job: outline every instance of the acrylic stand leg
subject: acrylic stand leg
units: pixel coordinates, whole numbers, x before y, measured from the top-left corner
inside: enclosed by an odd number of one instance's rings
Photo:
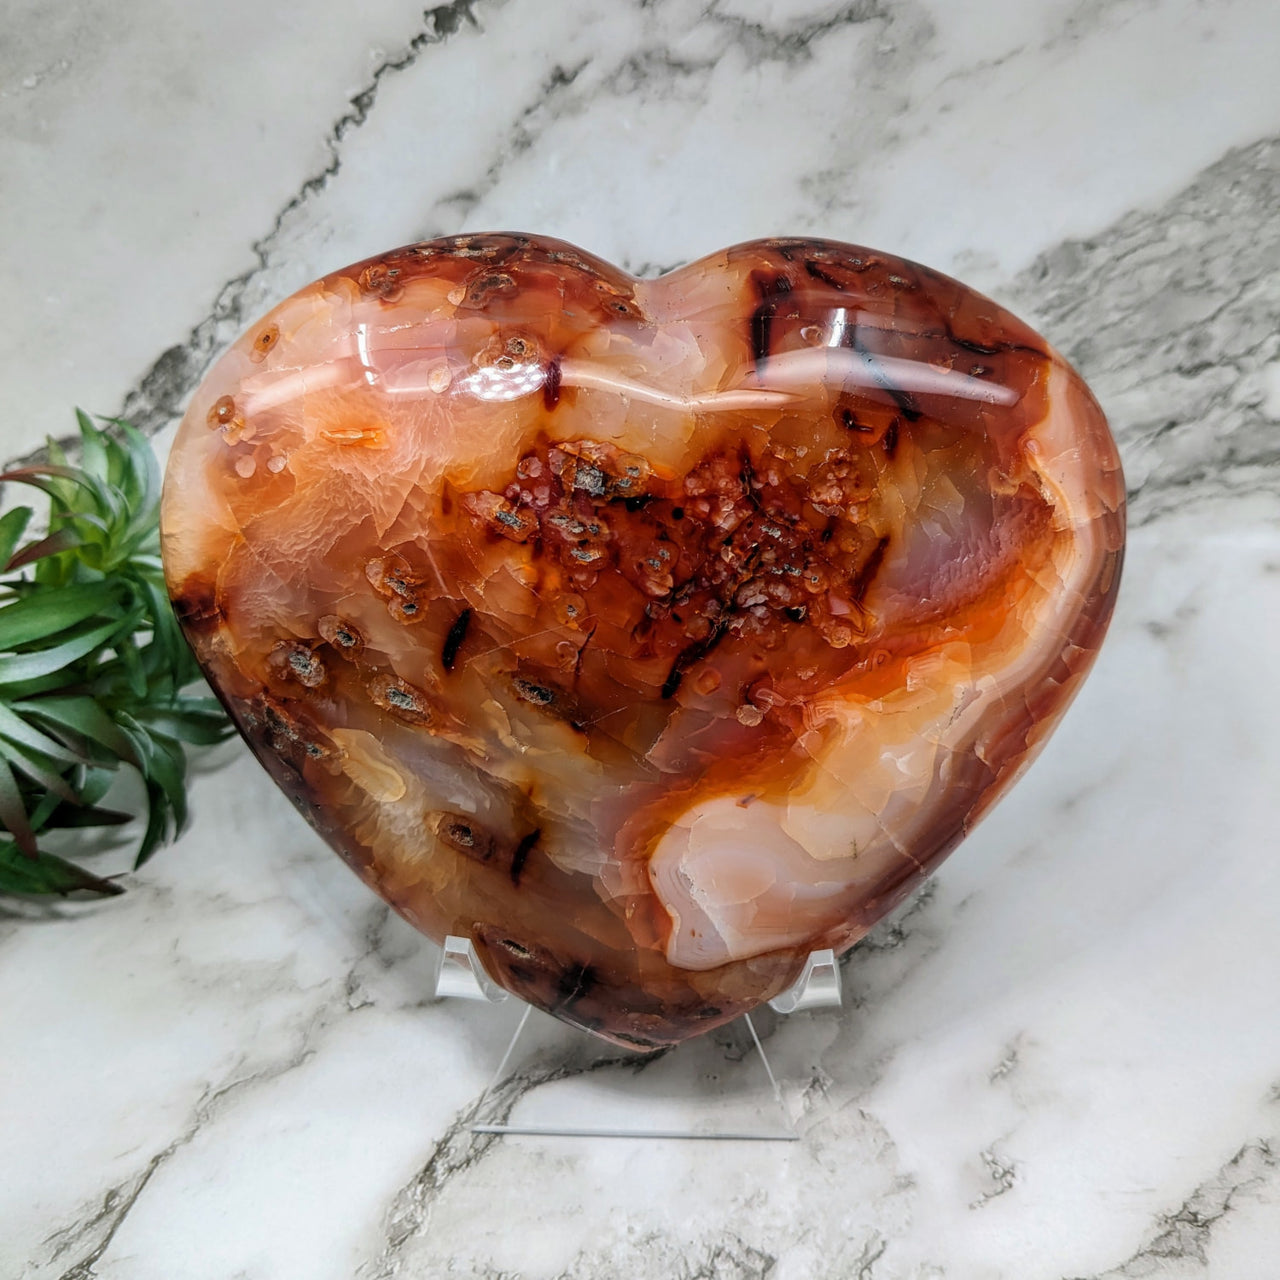
[[[618,1048],[526,1006],[490,1081],[472,1109],[469,1128],[475,1133],[542,1136],[787,1141],[799,1139],[782,1087],[751,1016],[671,1050],[644,1053]],[[467,938],[447,938],[437,995],[495,1002],[508,998],[487,976]],[[812,954],[795,985],[770,1002],[776,1012],[786,1013],[840,1005],[840,973],[830,950]]]

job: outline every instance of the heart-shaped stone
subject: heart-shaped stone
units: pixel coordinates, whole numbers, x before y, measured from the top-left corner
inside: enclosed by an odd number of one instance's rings
[[[205,671],[260,760],[304,814],[369,885],[429,936],[469,935],[491,977],[520,998],[624,1044],[669,1044],[718,1025],[785,989],[814,948],[847,949],[948,853],[1044,742],[1091,664],[1111,613],[1123,549],[1123,479],[1103,415],[1078,375],[1023,322],[950,278],[889,255],[833,242],[779,239],[745,244],[644,282],[557,240],[488,234],[415,244],[327,276],[280,304],[223,355],[194,397],[169,462],[163,516],[165,562],[174,603]]]

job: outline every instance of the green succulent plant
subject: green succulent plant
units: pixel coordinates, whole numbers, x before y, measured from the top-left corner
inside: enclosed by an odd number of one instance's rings
[[[230,722],[215,699],[195,688],[201,676],[169,604],[161,567],[158,524],[160,485],[159,466],[145,437],[124,420],[104,419],[101,429],[79,410],[80,460],[73,466],[57,442],[48,443],[48,461],[3,472],[0,481],[36,488],[47,497],[48,517],[39,536],[23,542],[35,512],[17,505],[0,516],[0,820],[0,893],[47,895],[84,891],[100,895],[121,893],[123,887],[46,848],[52,835],[74,827],[92,837],[76,846],[76,855],[115,845],[113,830],[136,816],[101,804],[122,769],[136,771],[145,796],[135,868],[187,823],[185,744],[210,745],[230,735]]]

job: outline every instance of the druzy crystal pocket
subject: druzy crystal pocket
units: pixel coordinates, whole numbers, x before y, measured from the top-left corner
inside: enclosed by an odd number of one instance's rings
[[[519,997],[624,1044],[667,1044],[711,1028],[785,989],[814,948],[847,949],[947,854],[1039,748],[1086,674],[1111,614],[1123,546],[1123,485],[1104,417],[1078,375],[1026,324],[957,282],[891,255],[822,240],[770,240],[737,246],[653,281],[640,281],[562,242],[502,234],[412,245],[323,278],[282,303],[223,355],[193,399],[168,466],[163,523],[166,566],[174,602],[202,665],[261,762],[304,814],[369,885],[429,936],[470,936],[491,977]]]

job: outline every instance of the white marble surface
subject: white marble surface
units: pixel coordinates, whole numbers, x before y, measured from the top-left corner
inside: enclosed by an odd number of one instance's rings
[[[637,270],[653,271],[756,233],[809,232],[874,244],[955,272],[1036,322],[1091,379],[1123,443],[1134,522],[1120,610],[1093,678],[1039,764],[907,910],[851,955],[846,1010],[777,1021],[769,1053],[803,1088],[802,1142],[790,1146],[471,1139],[461,1126],[508,1025],[490,1010],[430,1001],[430,949],[370,899],[235,746],[201,765],[192,831],[105,904],[0,911],[0,1274],[43,1280],[336,1280],[434,1276],[825,1280],[1275,1279],[1280,1253],[1280,742],[1280,11],[1272,0],[475,0],[426,11],[402,0],[294,4],[2,0],[0,18],[0,433],[6,457],[68,428],[72,403],[164,428],[211,356],[264,306],[324,270],[409,239],[462,229],[525,229],[561,235]]]

